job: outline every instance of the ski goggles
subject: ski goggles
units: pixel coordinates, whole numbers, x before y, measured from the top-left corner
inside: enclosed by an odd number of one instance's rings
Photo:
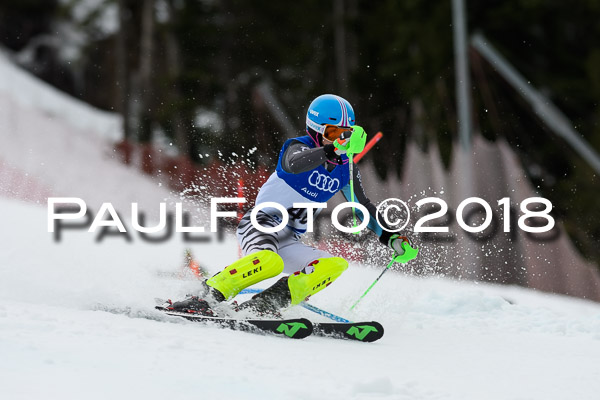
[[[334,125],[330,125],[326,124],[325,129],[323,134],[324,138],[332,142],[339,138],[342,134],[342,133],[352,131],[352,127],[345,127]]]

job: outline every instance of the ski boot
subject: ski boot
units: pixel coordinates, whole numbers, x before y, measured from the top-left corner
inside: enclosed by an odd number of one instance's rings
[[[348,263],[345,259],[338,257],[331,257],[327,258],[322,258],[315,260],[302,270],[295,273],[289,276],[288,283],[291,299],[291,304],[296,305],[307,300],[313,295],[327,287],[345,271],[348,267]]]
[[[261,250],[241,258],[210,278],[201,282],[201,287],[196,295],[188,295],[186,299],[178,302],[162,305],[163,308],[174,311],[196,313],[212,316],[217,315],[229,315],[232,311],[231,307],[224,302],[234,297],[245,288],[261,281],[279,275],[283,270],[283,261],[278,254],[268,250]]]
[[[273,285],[237,307],[237,311],[247,310],[259,316],[281,317],[280,310],[284,309],[292,305],[297,305],[328,286],[336,279],[347,269],[348,265],[347,261],[342,258],[336,257],[318,259],[312,262],[302,270],[295,273],[287,277],[282,278]]]
[[[284,265],[283,261],[277,253],[269,250],[262,250],[245,256],[231,264],[221,271],[206,281],[206,285],[210,288],[209,292],[214,297],[219,299],[228,300],[234,297],[242,290],[264,280],[278,275],[283,271]]]

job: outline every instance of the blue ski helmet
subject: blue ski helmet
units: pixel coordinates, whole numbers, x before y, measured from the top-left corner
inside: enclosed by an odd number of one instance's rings
[[[343,127],[349,127],[355,125],[355,116],[353,108],[347,100],[339,96],[331,94],[324,94],[314,99],[309,106],[306,118],[306,123],[307,131],[316,143],[320,143],[318,136],[325,132],[326,125],[335,125]]]

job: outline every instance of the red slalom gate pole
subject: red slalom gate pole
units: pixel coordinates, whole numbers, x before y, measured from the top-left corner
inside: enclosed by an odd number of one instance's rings
[[[359,162],[366,153],[371,150],[371,149],[383,136],[382,132],[378,132],[365,146],[364,150],[362,152],[355,156],[353,161],[356,163]]]

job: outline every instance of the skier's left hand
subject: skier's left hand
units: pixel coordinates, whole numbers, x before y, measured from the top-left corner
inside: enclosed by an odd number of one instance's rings
[[[407,237],[398,235],[399,234],[395,234],[390,237],[390,238],[388,242],[388,246],[397,254],[395,255],[403,255],[405,252],[404,247],[403,249],[402,244],[405,242],[410,243],[409,239]]]
[[[347,151],[349,147],[350,140],[352,135],[352,131],[349,130],[342,133],[339,138],[334,141],[333,144],[335,148],[335,153],[338,155],[346,154]]]

